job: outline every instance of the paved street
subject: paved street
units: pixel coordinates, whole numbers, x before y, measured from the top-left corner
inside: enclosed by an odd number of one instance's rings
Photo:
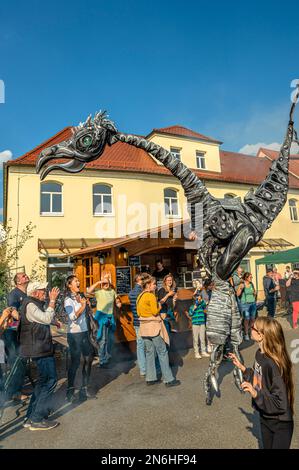
[[[11,407],[5,409],[0,432],[1,439],[0,448],[164,448],[244,448],[254,449],[259,447],[259,428],[257,416],[251,408],[249,395],[241,395],[233,383],[232,366],[229,362],[222,363],[219,373],[222,395],[220,399],[215,397],[211,407],[206,406],[202,384],[203,377],[208,363],[207,359],[195,360],[192,350],[183,350],[176,354],[177,369],[177,377],[182,381],[182,385],[169,390],[162,384],[150,387],[146,386],[138,371],[134,361],[119,362],[109,370],[100,370],[93,367],[92,380],[98,398],[80,404],[69,406],[64,401],[66,384],[64,376],[60,379],[57,393],[55,418],[59,419],[61,425],[52,430],[44,432],[33,432],[21,427],[25,408]],[[252,365],[256,346],[251,342],[242,352],[246,365]],[[298,407],[298,395],[296,406],[297,418],[292,447],[299,448]],[[298,332],[288,328],[285,333],[289,347],[292,340],[299,337]],[[296,368],[296,389],[298,390],[298,375],[299,368],[297,363]]]

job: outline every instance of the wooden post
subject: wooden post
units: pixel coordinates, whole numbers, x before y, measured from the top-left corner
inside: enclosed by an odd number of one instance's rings
[[[75,269],[74,271],[76,276],[79,280],[81,287],[81,289],[85,291],[86,290],[84,274],[84,267],[82,261],[82,259],[78,259],[76,262]]]

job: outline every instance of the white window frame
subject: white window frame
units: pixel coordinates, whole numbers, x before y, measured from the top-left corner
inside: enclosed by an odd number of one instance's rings
[[[114,212],[113,195],[113,186],[109,184],[105,183],[94,183],[92,187],[92,212],[94,217],[109,217],[114,216]],[[93,199],[95,195],[97,196],[101,196],[101,204],[104,209],[103,196],[108,196],[108,194],[102,193],[95,193],[94,191],[94,187],[98,185],[100,185],[109,187],[111,191],[110,198],[111,196],[111,212],[107,213],[108,212],[102,212],[104,213],[94,211],[94,201]]]
[[[163,192],[164,202],[164,216],[168,218],[176,218],[180,219],[181,218],[181,214],[179,200],[178,193],[179,195],[179,190],[178,190],[174,188],[166,187],[168,188],[164,188]],[[168,202],[167,203],[169,208],[172,212],[172,208],[173,200],[176,200],[178,213],[176,214],[166,213],[166,206],[165,201],[168,200]],[[165,192],[166,190],[170,190],[175,192],[176,194],[176,199],[172,197],[166,196],[165,197]]]
[[[170,147],[170,153],[176,158],[180,161],[181,161],[181,148],[177,147]]]
[[[290,199],[289,202],[289,207],[290,217],[292,222],[297,223],[299,222],[298,210],[297,201],[296,199]],[[295,204],[291,205],[292,201]]]
[[[205,170],[207,169],[206,160],[206,152],[198,150],[196,150],[196,168],[198,169]],[[204,167],[202,166],[202,162],[204,163]]]
[[[57,181],[46,181],[41,183],[40,188],[40,216],[42,216],[59,217],[64,216],[64,212],[63,207],[64,207],[63,188],[63,184]],[[60,194],[61,196],[61,212],[53,212],[51,211],[53,203],[53,199],[52,195],[55,194]],[[42,194],[50,194],[50,212],[42,212],[42,203],[41,205]],[[55,184],[60,185],[61,191],[60,193],[51,191],[43,191],[42,188],[44,184]]]

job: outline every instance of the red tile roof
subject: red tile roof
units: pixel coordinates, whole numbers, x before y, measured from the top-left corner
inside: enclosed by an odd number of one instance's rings
[[[213,180],[226,182],[241,183],[251,185],[258,185],[266,175],[271,164],[271,159],[264,157],[256,157],[229,151],[220,150],[220,154],[221,172],[198,170],[194,170],[197,175],[204,180]],[[157,164],[155,160],[145,151],[124,143],[119,142],[110,147],[107,146],[103,154],[99,159],[85,165],[87,169],[137,172],[147,174],[172,175],[164,166]],[[35,165],[37,159],[42,149],[49,146],[70,138],[71,134],[71,128],[67,127],[42,144],[18,158],[7,162],[7,166],[24,165]],[[299,164],[292,162],[291,165],[298,164],[298,168],[293,167],[293,173],[296,173],[297,177],[290,175],[290,187],[299,189]]]
[[[156,133],[161,134],[168,134],[176,136],[190,137],[210,142],[217,143],[223,143],[215,139],[204,135],[199,133],[180,125],[173,125],[175,126],[171,126],[163,128],[154,128],[151,132],[147,137],[151,136]]]
[[[290,172],[296,174],[294,175],[299,175],[299,155],[293,154],[291,154],[290,157],[289,164],[289,168]],[[269,159],[273,160],[277,158],[279,154],[279,151],[274,150],[265,148],[260,148],[257,155],[259,157],[263,157],[265,154]]]

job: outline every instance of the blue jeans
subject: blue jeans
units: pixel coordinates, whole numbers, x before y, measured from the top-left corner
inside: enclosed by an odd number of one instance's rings
[[[169,359],[167,347],[165,342],[161,336],[161,335],[149,338],[144,338],[146,358],[146,381],[153,381],[157,380],[157,373],[155,363],[155,353],[157,353],[159,360],[161,368],[163,380],[166,383],[171,382],[174,378],[171,369],[169,365]]]
[[[98,339],[98,346],[99,344],[98,353],[99,355],[100,365],[107,364],[111,356],[111,353],[114,342],[114,330],[110,327],[112,326],[103,325],[102,328],[102,334],[100,339]]]
[[[27,359],[17,356],[15,361],[11,369],[8,377],[6,381],[6,393],[8,398],[9,398],[20,393],[24,384],[28,366],[27,363]]]
[[[256,303],[254,302],[252,303],[242,303],[241,305],[243,318],[246,320],[254,320],[256,317]]]
[[[37,367],[38,377],[27,411],[26,417],[34,422],[41,422],[42,420],[47,418],[52,408],[52,401],[53,395],[57,382],[57,377],[55,361],[53,356],[47,356],[49,357],[33,358],[33,359]]]
[[[17,335],[17,331],[13,329],[6,329],[8,330],[4,331],[3,336],[7,358],[7,361],[10,367],[12,367],[18,355],[19,345],[18,346]]]
[[[10,397],[16,394],[20,393],[25,381],[27,361],[26,359],[19,359],[19,345],[17,339],[17,331],[13,329],[8,329],[4,332],[3,337],[9,366],[11,367],[11,373],[9,377],[9,382],[6,393]]]
[[[140,327],[134,325],[136,336],[136,349],[138,366],[140,371],[140,374],[145,375],[146,373],[146,365],[145,346],[144,341],[140,335],[139,337],[139,331]]]

